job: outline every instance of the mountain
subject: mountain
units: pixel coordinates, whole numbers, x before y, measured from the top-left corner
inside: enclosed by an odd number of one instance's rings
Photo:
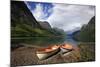
[[[21,1],[16,2],[18,1],[11,1],[11,23],[12,21],[11,25],[14,27],[19,23],[20,24],[24,24],[22,25],[26,24],[31,26],[32,27],[39,27],[39,25],[35,18],[33,16],[29,9],[27,7],[25,3]]]
[[[44,36],[53,35],[53,33],[50,33],[52,32],[46,30],[47,28],[51,28],[51,27],[48,22],[38,22],[32,14],[31,12],[23,1],[11,1],[11,36],[14,37],[18,37],[33,36]]]
[[[51,28],[50,24],[46,21],[38,21],[38,22],[43,29],[51,29]]]
[[[36,20],[32,13],[31,12],[23,1],[11,1],[11,35],[12,39],[14,37],[19,37],[34,36],[54,36],[58,34],[56,33],[55,35],[55,32],[59,32],[57,31],[55,31],[55,30],[51,28],[50,24],[46,21],[40,21]]]
[[[80,27],[77,27],[71,30],[65,32],[67,33],[65,34],[69,35],[73,35],[75,32],[80,31]]]
[[[27,7],[25,3],[21,1],[11,1],[11,36],[15,37],[16,36],[31,36],[32,34],[35,33],[37,33],[33,30],[32,30],[33,28],[38,28],[41,26],[39,24],[33,16],[29,9]],[[31,32],[34,31],[32,32],[34,33]]]
[[[76,30],[78,31],[74,31],[71,35],[74,35],[80,33],[80,30]]]
[[[81,41],[88,42],[94,42],[95,40],[95,16],[91,18],[87,25],[85,25],[81,28],[80,32],[76,33],[74,37],[79,40]]]

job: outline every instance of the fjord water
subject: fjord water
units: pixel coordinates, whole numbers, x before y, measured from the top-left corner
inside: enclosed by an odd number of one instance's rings
[[[43,47],[54,45],[60,45],[64,43],[69,43],[73,45],[76,45],[77,43],[76,39],[75,41],[71,36],[66,36],[64,37],[24,37],[12,38],[12,44],[22,44],[22,43],[26,45],[40,46]]]

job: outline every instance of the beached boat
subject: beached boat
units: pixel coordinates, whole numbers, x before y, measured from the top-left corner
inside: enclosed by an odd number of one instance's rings
[[[73,46],[71,44],[65,43],[61,45],[60,48],[66,49],[70,49],[68,50],[73,49]]]
[[[37,51],[36,53],[38,58],[40,59],[38,60],[43,60],[48,58],[58,53],[60,50],[59,46],[55,45],[53,46],[51,46],[46,48],[42,48],[38,50]]]
[[[62,53],[64,54],[69,52],[73,50],[73,46],[71,44],[65,43],[61,45],[60,48]]]

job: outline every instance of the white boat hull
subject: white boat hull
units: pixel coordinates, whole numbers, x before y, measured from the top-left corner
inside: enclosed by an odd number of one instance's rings
[[[57,50],[47,53],[38,53],[37,51],[37,57],[40,59],[38,60],[43,60],[48,58],[54,54],[58,53],[60,50],[61,49],[57,49]]]

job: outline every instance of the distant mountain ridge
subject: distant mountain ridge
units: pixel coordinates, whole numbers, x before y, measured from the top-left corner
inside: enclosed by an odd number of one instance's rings
[[[38,21],[38,22],[43,29],[51,29],[51,28],[50,24],[46,21]]]

